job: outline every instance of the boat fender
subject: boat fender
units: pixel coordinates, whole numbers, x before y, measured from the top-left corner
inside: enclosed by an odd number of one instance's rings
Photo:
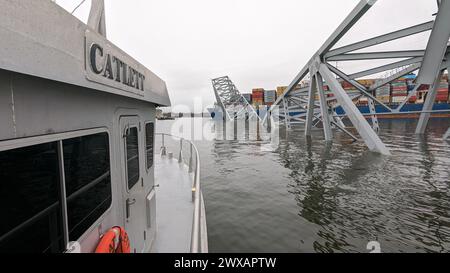
[[[118,227],[113,227],[107,232],[103,235],[96,249],[95,253],[130,253],[130,244],[128,235],[124,228]]]

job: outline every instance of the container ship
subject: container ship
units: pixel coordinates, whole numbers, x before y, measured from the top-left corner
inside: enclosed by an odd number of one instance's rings
[[[416,78],[416,74],[409,74],[389,84],[387,84],[377,89],[374,94],[378,100],[391,108],[396,108],[405,100],[415,87],[414,82]],[[375,109],[379,119],[417,118],[420,116],[419,111],[423,110],[423,105],[430,87],[425,85],[420,88],[408,101],[397,114],[383,115],[383,113],[388,113],[387,109],[380,104],[375,102]],[[287,88],[286,86],[281,86],[273,90],[266,90],[262,88],[254,88],[251,93],[241,94],[258,112],[266,110],[275,103],[276,99],[282,95]],[[440,84],[433,108],[434,111],[441,111],[438,113],[434,113],[430,116],[436,118],[450,118],[450,106],[449,89],[448,74],[444,74],[441,79]],[[362,114],[370,114],[368,103],[367,97],[363,97],[353,101]],[[351,84],[345,81],[341,81],[342,88],[350,94],[353,93],[360,93]],[[363,79],[357,81],[364,86],[369,87],[381,80],[379,79]],[[220,117],[220,107],[216,107],[208,109],[212,117],[216,119]],[[345,111],[339,105],[336,109],[336,115],[344,115]],[[324,89],[328,97],[334,96],[330,89],[325,84]],[[303,83],[297,87],[300,89],[307,87],[309,83]],[[301,113],[292,112],[291,115],[296,115]]]

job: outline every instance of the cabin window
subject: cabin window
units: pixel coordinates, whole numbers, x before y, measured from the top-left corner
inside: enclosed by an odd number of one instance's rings
[[[54,142],[0,152],[0,218],[0,252],[19,253],[23,252],[32,253],[52,253],[64,251],[62,216],[60,197],[60,179],[58,155],[57,142]]]
[[[0,215],[3,219],[0,223],[0,253],[60,253],[64,251],[67,243],[64,239],[64,234],[68,232],[70,241],[77,241],[82,234],[86,232],[110,206],[112,201],[110,167],[109,137],[107,133],[84,136],[66,140],[62,140],[20,148],[0,152]],[[65,200],[67,204],[67,226],[63,221],[63,206]],[[62,193],[62,184],[65,179],[66,197]],[[62,147],[62,158],[58,156],[59,152],[58,146]]]
[[[151,169],[153,167],[154,161],[154,147],[154,123],[147,123],[146,126],[146,164],[147,170]]]
[[[126,147],[127,171],[128,189],[132,189],[136,185],[139,180],[140,176],[139,159],[139,155],[138,132],[138,127],[132,127],[127,129],[126,136]]]
[[[112,201],[111,192],[110,160],[109,153],[109,142],[107,133],[93,135],[80,137],[63,141],[64,161],[68,217],[69,237],[70,241],[75,241],[94,224],[99,217],[110,207]]]

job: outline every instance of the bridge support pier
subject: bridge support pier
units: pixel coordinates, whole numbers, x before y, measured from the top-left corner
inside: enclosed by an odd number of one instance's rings
[[[319,94],[320,105],[322,118],[323,127],[325,139],[327,141],[332,141],[333,136],[331,128],[330,115],[329,116],[328,105],[326,99],[326,97],[324,91],[323,80],[322,76],[318,73],[316,75],[316,79],[317,87]]]
[[[376,116],[376,111],[375,104],[372,98],[368,98],[368,102],[371,115],[372,114],[373,114],[371,117],[372,123],[372,127],[374,131],[378,134],[380,133],[380,129],[377,114]]]
[[[445,134],[443,138],[445,140],[450,140],[450,127]]]
[[[386,155],[390,155],[391,154],[389,150],[381,140],[372,128],[356,106],[345,91],[341,85],[333,75],[327,66],[327,64],[320,64],[319,72],[328,84],[333,92],[337,100],[342,107],[360,135],[370,150]]]
[[[307,111],[305,129],[305,136],[309,137],[310,135],[311,137],[311,131],[313,124],[314,113],[315,103],[315,97],[317,90],[316,77],[315,75],[311,75],[311,79],[309,88],[308,97]]]
[[[435,80],[433,84],[428,92],[422,111],[425,111],[421,113],[419,121],[416,130],[416,134],[424,134],[428,125],[429,120],[431,115],[430,111],[433,109],[434,102],[435,102],[440,83],[440,80],[442,76],[442,72],[440,72]]]
[[[288,103],[286,99],[283,99],[284,118],[285,122],[286,129],[290,129],[291,128],[290,119],[289,107]]]

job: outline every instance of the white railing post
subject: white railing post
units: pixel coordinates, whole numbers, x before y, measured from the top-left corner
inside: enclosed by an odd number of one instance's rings
[[[162,143],[161,152],[161,156],[165,156],[167,155],[167,151],[165,145],[165,136],[164,134],[160,135],[162,136]]]
[[[191,236],[191,244],[190,249],[192,253],[201,253],[207,250],[207,240],[202,222],[205,216],[202,212],[204,208],[203,202],[203,197],[201,193],[200,172],[200,160],[199,153],[197,148],[192,141],[190,141],[180,138],[180,144],[179,163],[183,163],[183,155],[182,151],[183,147],[183,141],[190,143],[191,156],[189,164],[189,170],[194,172],[194,180],[192,188],[192,201],[194,205],[193,218]],[[161,134],[163,138],[162,141],[162,145],[161,149],[166,153],[165,140],[164,135],[171,136],[166,134]],[[168,155],[173,157],[173,152]],[[194,156],[195,158],[195,166],[194,163]]]
[[[190,153],[189,168],[189,173],[192,173],[193,171],[193,144],[191,144],[190,147]]]
[[[180,139],[180,149],[178,162],[181,163],[183,162],[183,156],[182,152],[183,146],[183,139]]]

